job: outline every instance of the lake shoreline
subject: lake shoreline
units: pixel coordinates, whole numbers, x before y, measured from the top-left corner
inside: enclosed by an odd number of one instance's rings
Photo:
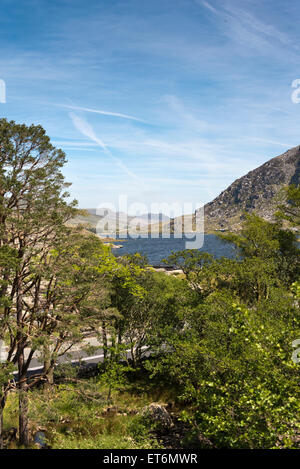
[[[182,238],[177,238],[173,237],[167,238],[127,238],[122,247],[114,247],[114,243],[112,243],[112,251],[114,255],[119,256],[138,253],[143,256],[146,256],[150,265],[156,268],[172,269],[173,266],[164,263],[164,259],[166,259],[174,252],[182,251],[186,249],[186,241],[191,243],[192,239]],[[203,243],[199,248],[195,243],[195,249],[212,254],[216,258],[224,257],[231,258],[235,257],[235,250],[232,245],[225,242],[214,234],[204,234]],[[122,239],[118,239],[116,242],[120,243]]]

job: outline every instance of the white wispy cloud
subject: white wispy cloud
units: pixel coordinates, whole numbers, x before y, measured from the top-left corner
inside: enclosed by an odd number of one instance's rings
[[[145,121],[143,120],[127,114],[113,112],[101,110],[97,110],[84,107],[69,105],[60,104],[56,104],[56,106],[57,106],[69,109],[87,112],[93,113],[110,116],[123,118],[140,122],[145,123]]]
[[[256,16],[248,11],[239,8],[227,7],[225,5],[225,10],[227,10],[229,14],[236,22],[240,22],[245,28],[258,34],[269,38],[273,41],[275,39],[285,45],[291,45],[291,41],[292,42],[287,34],[279,30],[273,25],[269,23],[264,22]]]
[[[222,3],[222,5],[217,7],[211,2],[207,2],[206,0],[195,0],[197,5],[204,7],[214,14],[222,19],[222,28],[225,33],[227,28],[227,35],[232,39],[234,39],[249,46],[263,47],[272,46],[279,43],[283,46],[287,46],[298,50],[298,46],[291,39],[288,34],[275,27],[272,23],[264,21],[256,15],[245,9],[234,6],[231,2]]]
[[[292,104],[290,98],[292,79],[299,77],[299,62],[297,40],[300,34],[297,25],[300,14],[300,6],[295,2],[277,2],[275,7],[270,0],[197,0],[198,8],[193,1],[153,0],[150,13],[148,2],[132,0],[130,8],[121,11],[110,1],[104,11],[99,2],[87,9],[84,3],[77,9],[64,9],[64,5],[51,4],[54,16],[49,30],[49,20],[36,31],[30,27],[36,10],[23,9],[29,18],[21,18],[33,35],[27,44],[25,37],[16,35],[13,39],[10,22],[6,31],[2,30],[0,75],[7,83],[8,101],[0,110],[9,118],[25,123],[38,122],[44,127],[56,146],[60,146],[69,154],[66,169],[69,179],[75,181],[73,196],[83,200],[129,191],[139,200],[144,198],[200,197],[207,202],[234,180],[283,150],[298,144],[300,107]],[[84,206],[96,205],[91,201]],[[73,115],[70,120],[68,114],[71,110]]]
[[[129,169],[127,167],[119,158],[115,157],[107,147],[103,141],[96,135],[93,128],[86,120],[72,112],[70,112],[69,115],[76,129],[83,135],[87,137],[94,142],[117,164],[129,177],[133,179],[140,184],[143,184],[143,181],[140,180],[142,179]]]
[[[189,125],[194,131],[198,131],[203,130],[208,127],[206,122],[195,117],[192,113],[188,111],[182,102],[177,96],[171,95],[166,95],[165,100],[168,104],[170,108],[174,111],[179,119]]]
[[[196,3],[201,6],[202,5],[206,7],[208,9],[216,14],[218,14],[219,13],[217,9],[212,6],[212,5],[207,2],[203,0],[204,1],[200,0],[196,0]]]
[[[287,149],[291,147],[291,144],[289,143],[285,143],[274,140],[267,139],[261,138],[253,138],[253,140],[258,142],[267,143],[269,144],[281,146]]]

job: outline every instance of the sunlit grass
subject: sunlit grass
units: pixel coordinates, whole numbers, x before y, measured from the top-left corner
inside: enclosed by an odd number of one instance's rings
[[[140,413],[141,409],[151,402],[166,403],[172,399],[170,392],[156,385],[149,385],[143,379],[132,382],[128,382],[120,389],[112,394],[112,400],[107,402],[107,388],[100,384],[96,378],[75,383],[60,384],[49,390],[37,389],[29,392],[29,405],[30,427],[32,435],[39,430],[44,432],[49,446],[54,449],[64,448],[69,449],[81,448],[110,449],[134,449],[161,448],[161,444],[155,437],[150,424]],[[17,427],[18,415],[18,403],[17,394],[13,392],[9,397],[5,413],[5,428]],[[112,407],[113,411],[106,411]]]

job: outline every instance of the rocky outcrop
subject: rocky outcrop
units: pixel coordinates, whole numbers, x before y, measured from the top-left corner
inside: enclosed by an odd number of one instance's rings
[[[300,184],[300,145],[289,150],[283,154],[268,161],[266,163],[233,182],[230,186],[211,202],[205,205],[205,230],[214,229],[238,229],[243,218],[243,212],[255,212],[267,220],[271,220],[275,211],[277,202],[276,197],[282,187],[292,184]]]
[[[151,403],[151,404],[142,409],[142,410],[141,414],[149,418],[155,422],[160,424],[162,428],[166,429],[170,429],[173,425],[173,423],[170,415],[164,406],[161,405],[157,403]]]

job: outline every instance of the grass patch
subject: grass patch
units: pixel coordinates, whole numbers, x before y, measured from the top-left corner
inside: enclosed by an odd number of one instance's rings
[[[75,383],[69,382],[56,385],[49,390],[36,389],[29,392],[29,410],[31,435],[41,430],[45,435],[47,443],[52,449],[143,449],[162,448],[162,444],[154,435],[153,428],[149,421],[139,413],[141,409],[152,402],[168,403],[173,397],[169,391],[160,387],[155,383],[149,384],[149,380],[142,373],[138,376],[129,378],[121,388],[113,392],[111,402],[107,402],[107,390],[98,377],[88,379]],[[9,397],[5,413],[5,428],[17,427],[18,417],[18,398],[17,393],[12,393]]]

